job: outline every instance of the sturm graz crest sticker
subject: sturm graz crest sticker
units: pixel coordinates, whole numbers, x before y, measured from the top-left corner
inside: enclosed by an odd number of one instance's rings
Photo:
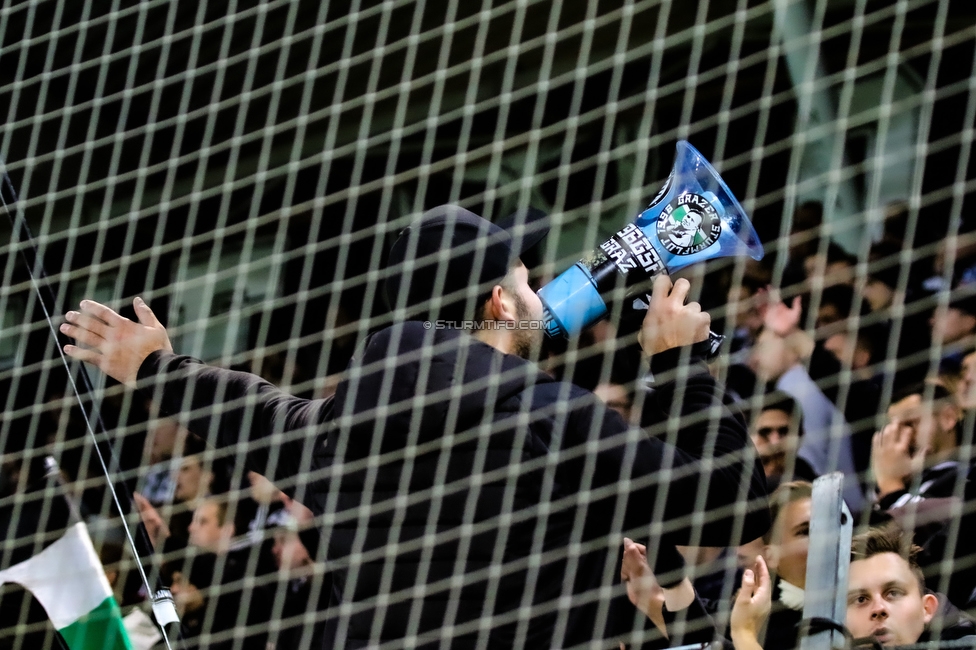
[[[690,255],[706,249],[717,240],[721,232],[721,220],[716,210],[706,198],[698,194],[683,193],[665,207],[657,222],[657,232],[659,239],[666,250],[675,255]]]

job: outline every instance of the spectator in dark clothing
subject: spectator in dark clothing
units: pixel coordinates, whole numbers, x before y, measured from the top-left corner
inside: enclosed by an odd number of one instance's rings
[[[793,214],[789,242],[789,260],[785,275],[798,281],[806,277],[805,261],[811,256],[816,254],[820,245],[823,216],[823,204],[817,201],[807,201],[796,207]]]
[[[798,453],[819,476],[837,470],[843,473],[845,483],[843,497],[852,512],[861,512],[866,506],[863,489],[859,483],[850,429],[843,412],[825,394],[818,383],[813,380],[803,360],[809,357],[814,346],[813,339],[798,327],[802,310],[801,297],[795,297],[791,306],[787,307],[774,293],[766,312],[764,329],[750,356],[750,363],[761,380],[775,382],[776,390],[789,394],[801,407],[804,420],[804,435]]]
[[[776,387],[793,395],[801,402],[815,439],[824,422],[824,399],[831,404],[829,426],[838,426],[846,430],[842,446],[844,459],[838,469],[849,475],[852,484],[845,498],[854,512],[858,509],[863,486],[855,486],[854,481],[868,470],[870,458],[870,442],[880,395],[880,383],[870,375],[869,364],[875,359],[874,354],[883,351],[885,335],[872,326],[856,330],[847,329],[853,302],[853,291],[849,286],[838,285],[825,290],[817,325],[826,327],[829,335],[825,341],[817,341],[800,327],[804,309],[802,297],[795,297],[790,307],[779,301],[777,293],[772,291],[770,303],[766,309],[764,338],[775,336],[786,342],[786,348],[796,357],[791,361],[805,367],[800,371],[793,369],[784,377],[782,372],[786,367],[780,366]],[[809,458],[814,469],[818,466],[807,439],[800,456]],[[853,376],[851,381],[841,381],[843,370],[850,370]],[[759,366],[770,366],[768,362],[761,362]],[[815,389],[808,385],[810,380],[815,384]]]
[[[873,437],[872,464],[877,490],[876,510],[887,511],[926,499],[952,496],[958,473],[965,468],[959,456],[959,435],[960,411],[951,394],[944,387],[933,384],[917,384],[896,395],[887,411],[888,421],[885,427]]]
[[[976,282],[976,230],[973,223],[964,222],[957,233],[949,232],[946,237],[939,240],[936,252],[932,260],[931,273],[922,283],[923,287],[928,291],[933,292],[943,291],[949,288]]]
[[[807,558],[809,547],[809,527],[812,504],[812,484],[800,481],[782,484],[770,497],[770,503],[773,526],[763,539],[765,545],[761,553],[773,574],[772,591],[772,607],[762,644],[765,650],[788,650],[799,647],[798,625],[801,620],[805,597]],[[750,565],[755,561],[751,558],[745,558]]]
[[[175,488],[173,459],[184,456],[184,446],[188,433],[185,428],[179,426],[177,422],[169,417],[158,420],[149,431],[145,441],[143,459],[150,467],[143,480],[140,492],[154,506],[170,505],[173,500]]]
[[[830,287],[838,285],[847,285],[851,283],[853,275],[854,258],[841,247],[831,240],[823,252],[818,249],[807,255],[803,262],[803,266],[806,278],[810,280],[816,278],[823,286]]]
[[[943,346],[943,355],[939,365],[939,373],[958,373],[961,369],[962,359],[973,350],[976,339],[976,296],[972,295],[973,285],[967,288],[968,293],[951,301],[946,307],[936,306],[930,320],[932,343]]]
[[[971,534],[976,528],[976,471],[971,464],[964,475],[956,478],[962,482],[955,487],[961,488],[961,499],[957,496],[925,499],[901,509],[910,517],[908,523],[914,524],[918,537],[919,520],[936,522],[923,528],[923,552],[918,558],[926,573],[926,583],[930,588],[942,591],[953,605],[971,611],[976,607],[976,535]],[[943,561],[948,561],[951,568],[947,573],[943,566]]]
[[[254,632],[243,629],[247,625],[254,626],[266,623],[269,619],[270,609],[262,590],[244,584],[251,559],[249,549],[236,550],[231,547],[236,531],[233,519],[230,515],[227,495],[222,494],[197,500],[189,530],[189,544],[186,548],[185,561],[169,560],[165,573],[170,579],[171,588],[188,637],[218,635],[218,641],[208,643],[211,649],[233,648],[236,640],[241,640],[245,649],[264,650],[267,639],[266,628]],[[166,549],[174,550],[172,544]]]
[[[787,393],[775,391],[764,396],[758,415],[751,422],[750,435],[764,468],[768,489],[773,490],[782,482],[797,480],[814,481],[816,474],[808,462],[797,455],[803,433],[803,421],[802,412],[797,402]]]
[[[214,476],[211,465],[204,461],[203,455],[206,445],[198,436],[188,435],[185,444],[185,455],[179,462],[174,484],[174,505],[170,508],[163,508],[161,512],[169,527],[170,533],[182,546],[186,544],[197,500],[211,494],[213,490]]]
[[[884,325],[875,324],[865,325],[861,322],[870,314],[870,304],[865,300],[860,302],[860,310],[855,312],[856,293],[850,285],[836,285],[823,289],[816,320],[817,340],[810,354],[809,373],[827,397],[844,412],[845,418],[852,427],[861,421],[875,416],[879,397],[879,384],[872,382],[871,363],[885,356],[887,335]],[[841,381],[842,370],[850,370],[853,376],[849,381]],[[866,469],[867,454],[863,456],[864,465],[857,466],[858,472]]]
[[[962,361],[960,374],[957,379],[955,394],[957,403],[961,410],[964,418],[967,412],[976,411],[976,352],[972,352],[964,357]]]
[[[819,304],[815,321],[815,326],[818,330],[850,318],[854,315],[854,308],[856,300],[854,288],[847,284],[842,284],[824,287],[819,297]],[[866,316],[870,309],[866,302],[861,301],[859,316]],[[815,299],[811,298],[811,302]]]
[[[220,554],[226,554],[229,550],[236,531],[233,519],[228,516],[228,503],[224,498],[208,497],[198,501],[193,513],[192,521],[189,527],[189,544],[204,551]]]
[[[880,387],[887,380],[883,373],[891,373],[895,390],[922,381],[929,373],[928,349],[930,345],[929,309],[919,309],[918,300],[924,297],[916,288],[915,270],[901,261],[902,245],[900,241],[885,240],[871,247],[869,255],[868,273],[862,296],[871,309],[872,327],[886,330],[883,335],[872,335],[872,360],[879,361],[889,357],[888,350],[892,349],[899,362],[895,368],[878,368],[876,382]],[[903,283],[902,274],[907,275]]]
[[[882,241],[872,246],[869,252],[869,263],[865,285],[862,294],[872,313],[876,313],[889,308],[896,303],[904,304],[904,290],[899,297],[898,290],[900,281],[901,269],[900,255],[902,247],[900,243],[889,241]]]
[[[267,632],[262,628],[256,631],[244,630],[245,626],[265,627],[270,609],[261,591],[244,586],[248,561],[247,553],[234,552],[219,554],[206,552],[198,554],[191,552],[184,561],[170,561],[163,567],[163,576],[170,586],[182,625],[182,636],[187,639],[190,647],[206,646],[212,650],[229,650],[235,646],[250,650],[266,650]],[[216,640],[208,640],[211,635]]]
[[[929,573],[928,586],[943,590],[951,602],[958,607],[966,606],[976,585],[976,568],[972,560],[976,553],[969,531],[976,527],[974,516],[976,496],[969,459],[959,457],[959,443],[967,439],[962,434],[962,413],[952,394],[938,384],[911,386],[896,396],[889,410],[890,423],[875,438],[876,463],[875,474],[880,489],[871,520],[881,523],[893,518],[912,531],[914,542],[925,549],[919,560]],[[944,559],[952,559],[954,569],[945,576],[941,567]]]
[[[271,637],[270,643],[277,650],[288,650],[301,647],[321,648],[325,629],[325,621],[332,591],[330,577],[317,570],[314,561],[299,532],[297,521],[290,520],[274,531],[274,542],[272,553],[276,562],[281,580],[275,597],[282,600],[279,618],[283,621],[282,629]],[[302,618],[307,614],[316,614],[314,622],[306,623]],[[276,599],[273,606],[280,606]]]
[[[329,632],[336,647],[359,648],[397,638],[419,647],[522,647],[567,646],[623,633],[600,593],[616,584],[613,568],[621,532],[644,536],[658,561],[674,561],[673,544],[687,543],[695,530],[703,544],[728,545],[735,529],[751,540],[768,528],[761,466],[746,461],[747,434],[743,421],[728,410],[722,390],[702,366],[694,365],[680,386],[666,378],[689,353],[684,347],[707,338],[709,320],[697,304],[683,305],[690,284],[658,276],[640,341],[655,379],[656,427],[646,433],[628,425],[587,391],[557,382],[526,360],[539,347],[542,307],[517,256],[525,246],[524,221],[505,230],[457,207],[432,211],[402,234],[391,252],[393,267],[387,292],[397,315],[436,319],[395,324],[370,336],[331,400],[311,401],[290,397],[253,375],[212,368],[173,353],[165,330],[142,300],[135,301],[138,325],[91,301],[69,314],[63,332],[97,349],[65,348],[72,357],[92,362],[115,378],[153,394],[166,414],[184,412],[190,432],[215,432],[217,445],[248,443],[248,464],[283,488],[306,467],[322,478],[296,490],[296,498],[330,522],[327,555],[333,566],[334,594],[343,607]],[[467,317],[483,324],[474,334],[433,326],[440,319],[460,321]],[[698,525],[692,515],[700,492],[707,510],[728,508]],[[661,520],[669,522],[658,535],[651,528]],[[710,459],[707,472],[700,472],[702,458]]]
[[[851,429],[851,448],[855,470],[859,476],[865,475],[870,466],[871,440],[876,428],[876,421],[883,382],[880,375],[874,375],[872,370],[874,362],[883,358],[886,352],[887,330],[883,325],[869,325],[852,332],[844,331],[836,332],[812,348],[809,369],[810,375],[826,395],[838,408],[843,407],[844,417]],[[848,381],[844,371],[850,372]]]
[[[927,591],[917,557],[921,549],[907,541],[896,527],[887,526],[873,529],[853,539],[848,584],[848,603],[846,625],[855,639],[870,639],[884,645],[903,645],[941,640],[975,639],[973,620],[946,604],[944,598]]]
[[[834,356],[841,365],[849,368],[864,379],[870,379],[870,376],[862,376],[860,372],[868,369],[874,359],[879,358],[875,353],[877,344],[883,344],[885,335],[883,329],[871,328],[863,328],[853,332],[845,331],[835,332],[823,340],[823,348]]]
[[[209,464],[205,462],[202,455],[206,445],[191,435],[187,441],[186,448],[187,453],[183,458],[176,477],[174,495],[177,501],[193,504],[196,499],[203,497],[212,493],[212,484],[214,480],[214,474]]]

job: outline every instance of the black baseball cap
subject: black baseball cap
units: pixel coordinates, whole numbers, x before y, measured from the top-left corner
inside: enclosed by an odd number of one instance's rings
[[[443,205],[429,210],[399,234],[389,253],[386,269],[390,273],[385,282],[385,292],[390,308],[406,307],[408,319],[461,320],[475,317],[474,309],[486,301],[493,287],[501,281],[518,258],[535,247],[548,233],[548,216],[540,210],[532,208],[522,209],[495,224],[459,206]]]

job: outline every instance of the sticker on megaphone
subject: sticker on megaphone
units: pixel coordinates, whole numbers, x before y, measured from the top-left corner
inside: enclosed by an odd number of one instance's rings
[[[716,171],[700,153],[686,141],[679,141],[674,165],[668,178],[649,206],[636,219],[537,292],[543,303],[547,335],[555,337],[575,336],[607,314],[607,301],[612,291],[623,287],[627,298],[642,293],[657,275],[676,271],[697,262],[720,257],[746,254],[759,261],[763,255],[763,249],[752,225],[740,204]]]

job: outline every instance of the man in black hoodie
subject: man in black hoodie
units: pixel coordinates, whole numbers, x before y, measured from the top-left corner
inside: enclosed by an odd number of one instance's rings
[[[452,205],[429,211],[401,234],[390,253],[386,291],[397,321],[369,337],[331,400],[310,401],[294,398],[252,375],[213,368],[173,352],[164,328],[141,299],[135,299],[136,324],[89,300],[67,315],[62,331],[88,347],[66,346],[65,352],[150,395],[166,414],[180,414],[187,427],[220,446],[246,449],[248,466],[283,487],[296,486],[296,498],[317,514],[334,583],[329,635],[335,648],[359,648],[378,645],[455,648],[568,647],[593,639],[609,639],[642,624],[629,604],[619,616],[611,597],[625,594],[616,583],[622,535],[645,541],[657,576],[678,567],[673,544],[728,545],[760,536],[769,526],[762,469],[751,453],[745,423],[728,409],[724,391],[691,356],[687,346],[707,338],[709,319],[696,303],[684,304],[689,284],[658,277],[638,342],[650,359],[653,389],[643,397],[643,430],[633,428],[586,390],[558,382],[527,360],[541,341],[542,306],[518,257],[546,234],[537,221],[522,214],[502,228]]]

